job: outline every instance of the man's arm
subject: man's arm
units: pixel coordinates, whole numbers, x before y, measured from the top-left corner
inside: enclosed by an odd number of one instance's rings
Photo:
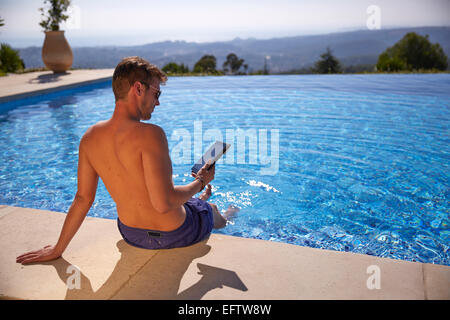
[[[202,184],[202,180],[205,185],[214,179],[214,175],[215,171],[214,167],[209,171],[206,170],[209,165],[207,165],[199,171],[197,175],[201,180],[197,179],[190,183],[182,186],[174,186],[172,178],[172,165],[169,154],[167,139],[165,134],[161,127],[153,126],[148,128],[145,139],[146,143],[141,154],[145,180],[150,199],[154,208],[161,213],[165,213],[178,207],[187,201],[194,195],[200,191]]]
[[[98,183],[98,176],[94,169],[91,165],[87,157],[85,149],[85,144],[88,134],[85,134],[80,142],[78,168],[78,183],[77,192],[65,219],[58,242],[55,246],[47,246],[39,250],[29,252],[17,257],[16,262],[24,264],[34,262],[47,261],[56,259],[60,257],[79,228],[82,223],[94,200]]]
[[[94,201],[98,184],[98,175],[88,160],[83,140],[87,136],[84,136],[80,142],[78,168],[78,179],[77,192],[70,208],[68,212],[58,241],[54,249],[59,253],[62,254],[73,237],[81,225]]]

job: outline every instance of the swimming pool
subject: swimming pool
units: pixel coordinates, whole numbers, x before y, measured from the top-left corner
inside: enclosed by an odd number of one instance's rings
[[[184,184],[191,180],[189,171],[198,154],[194,149],[194,139],[204,139],[202,147],[206,148],[211,143],[204,137],[214,128],[225,136],[228,129],[266,131],[268,154],[277,149],[278,166],[269,174],[261,174],[270,165],[261,163],[259,156],[250,163],[255,146],[248,141],[245,147],[245,163],[237,161],[237,146],[234,163],[218,163],[211,201],[224,211],[230,203],[239,206],[241,210],[233,223],[215,233],[277,241],[318,248],[353,252],[406,260],[449,265],[449,197],[449,138],[450,74],[424,75],[332,75],[209,77],[170,78],[150,121],[163,127],[167,135],[172,156],[176,156],[180,143],[179,130],[192,134],[190,161],[175,161],[173,165],[174,184]],[[98,121],[109,118],[113,112],[114,102],[110,82],[107,82],[0,104],[0,204],[67,212],[76,191],[77,149],[81,137],[87,128]],[[116,219],[115,205],[100,180],[96,199],[88,215]],[[269,143],[278,130],[278,140],[273,146]]]

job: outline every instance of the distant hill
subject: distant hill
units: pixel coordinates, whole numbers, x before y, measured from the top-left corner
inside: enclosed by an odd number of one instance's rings
[[[137,46],[118,46],[76,47],[72,48],[74,55],[73,68],[114,68],[122,57],[135,55],[140,56],[161,67],[170,62],[184,63],[192,69],[195,63],[205,54],[213,54],[217,59],[217,66],[220,70],[227,55],[232,52],[243,58],[249,66],[249,72],[263,69],[265,56],[271,56],[268,65],[271,72],[283,72],[311,66],[329,46],[344,66],[364,64],[375,64],[379,54],[399,40],[408,32],[415,32],[422,35],[428,34],[430,41],[440,43],[448,57],[450,57],[450,27],[415,27],[383,30],[366,30],[318,35],[277,38],[265,40],[237,38],[231,41],[223,42],[199,43],[180,41],[166,41]],[[27,68],[44,67],[41,57],[41,47],[18,48]]]

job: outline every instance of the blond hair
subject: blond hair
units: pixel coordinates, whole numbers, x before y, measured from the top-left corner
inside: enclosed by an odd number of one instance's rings
[[[113,76],[112,87],[116,101],[120,99],[124,99],[127,95],[130,88],[133,86],[136,81],[145,83],[148,85],[156,79],[163,84],[167,81],[167,75],[156,66],[150,63],[146,60],[137,56],[123,58],[121,61],[116,67]]]

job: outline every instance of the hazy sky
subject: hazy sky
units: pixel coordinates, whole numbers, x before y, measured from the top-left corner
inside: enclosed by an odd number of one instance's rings
[[[166,40],[181,40],[203,42],[232,40],[237,37],[244,38],[252,37],[262,39],[277,37],[326,33],[363,29],[367,29],[366,23],[370,16],[366,10],[371,4],[380,8],[380,27],[387,28],[407,26],[449,26],[450,0],[228,0],[224,1],[208,0],[144,0],[72,0],[74,8],[70,21],[62,27],[72,46],[95,45],[134,45]],[[9,43],[14,47],[39,46],[43,44],[44,35],[39,24],[41,18],[38,8],[43,6],[43,1],[33,0],[0,0],[0,17],[5,20],[5,26],[0,28],[0,41]]]

